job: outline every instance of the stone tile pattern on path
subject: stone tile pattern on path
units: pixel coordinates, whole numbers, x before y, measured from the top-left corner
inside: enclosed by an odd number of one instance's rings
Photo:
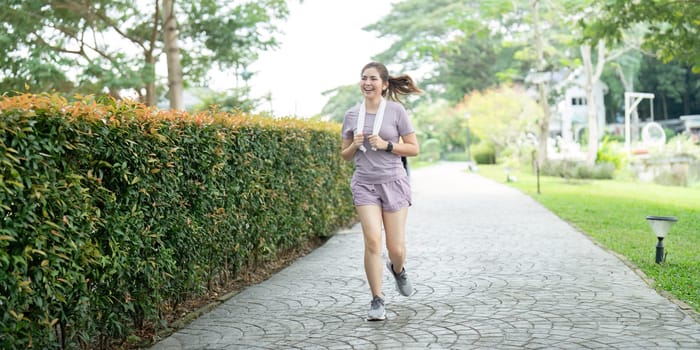
[[[587,237],[517,190],[464,171],[465,163],[446,163],[434,167],[413,170],[411,176],[415,205],[410,209],[407,230],[408,272],[417,293],[408,298],[399,295],[385,270],[384,282],[387,322],[366,322],[365,317],[371,299],[362,264],[362,237],[359,225],[337,234],[323,246],[262,283],[252,286],[154,346],[151,350],[219,349],[700,349],[700,324],[650,287],[620,260],[592,243]],[[650,232],[649,259],[653,259],[655,239]]]

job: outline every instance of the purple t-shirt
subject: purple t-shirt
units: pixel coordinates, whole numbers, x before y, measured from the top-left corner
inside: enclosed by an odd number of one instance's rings
[[[407,173],[398,155],[381,150],[373,151],[369,143],[368,138],[372,131],[376,114],[366,113],[363,131],[365,138],[364,145],[367,151],[357,150],[354,156],[355,168],[353,179],[361,183],[378,184],[394,181],[406,177]],[[414,130],[405,108],[399,103],[392,101],[387,101],[382,124],[378,134],[382,139],[397,144],[400,136],[411,134]],[[346,112],[341,132],[343,139],[353,139],[357,123],[359,108],[359,104]]]

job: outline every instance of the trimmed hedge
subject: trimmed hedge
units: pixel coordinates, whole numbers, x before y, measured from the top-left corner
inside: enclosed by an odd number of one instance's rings
[[[113,340],[124,340],[132,331],[148,322],[163,326],[163,310],[207,290],[217,279],[235,276],[241,267],[273,256],[280,249],[293,247],[315,236],[326,236],[355,219],[348,182],[352,173],[351,163],[342,161],[339,151],[339,128],[337,124],[212,112],[193,115],[161,111],[130,102],[81,98],[71,103],[56,95],[28,95],[0,98],[0,349],[107,348]]]

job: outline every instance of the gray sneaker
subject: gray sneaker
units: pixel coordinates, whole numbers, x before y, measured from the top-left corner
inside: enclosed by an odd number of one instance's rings
[[[385,320],[386,316],[385,312],[384,301],[380,296],[374,296],[371,302],[371,306],[369,312],[368,310],[368,314],[367,321],[380,321]]]
[[[408,278],[405,268],[398,274],[394,272],[393,265],[390,261],[386,261],[386,265],[389,270],[394,277],[396,282],[397,289],[401,295],[405,296],[409,296],[413,294],[414,290]]]

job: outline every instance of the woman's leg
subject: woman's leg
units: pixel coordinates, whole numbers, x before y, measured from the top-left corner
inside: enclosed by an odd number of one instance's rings
[[[406,257],[406,250],[405,229],[408,207],[406,207],[394,212],[389,212],[385,211],[382,213],[384,226],[386,234],[386,245],[388,252],[389,258],[393,266],[395,273],[400,273],[403,269]]]
[[[382,296],[382,269],[383,269],[381,256],[382,244],[382,209],[378,206],[368,205],[358,206],[356,208],[362,226],[364,241],[364,266],[368,282],[373,296]]]

